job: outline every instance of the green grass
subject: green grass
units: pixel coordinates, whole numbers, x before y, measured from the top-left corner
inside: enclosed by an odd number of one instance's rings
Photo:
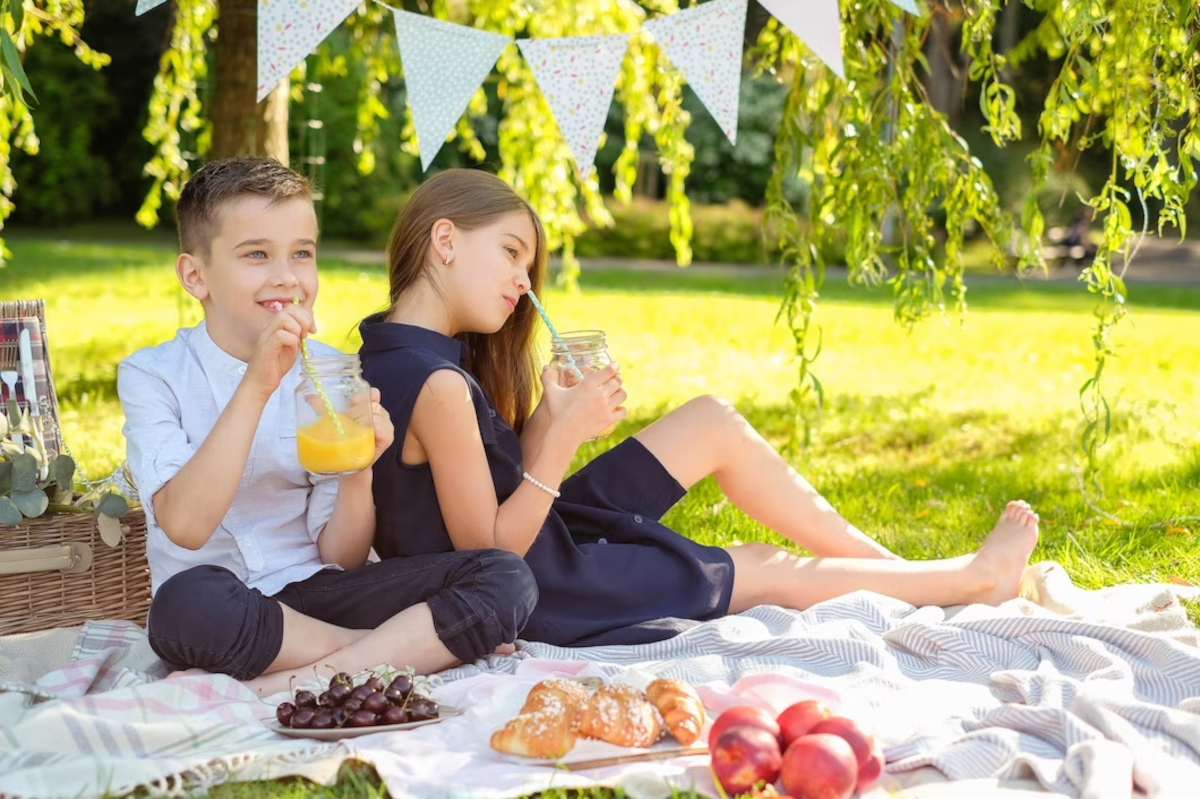
[[[1041,514],[1043,537],[1034,558],[1058,560],[1082,587],[1177,578],[1200,583],[1200,522],[1167,520],[1200,514],[1200,288],[1131,286],[1132,317],[1115,335],[1121,355],[1106,372],[1106,392],[1115,413],[1112,437],[1103,452],[1105,494],[1097,504],[1127,523],[1118,525],[1085,505],[1072,472],[1080,385],[1090,373],[1091,300],[1081,287],[980,278],[972,281],[967,321],[934,319],[908,333],[893,321],[888,289],[868,291],[831,283],[823,293],[824,349],[816,366],[828,398],[813,444],[791,460],[845,515],[905,556],[926,558],[960,554],[973,548],[1008,498],[1026,497]],[[782,445],[790,436],[787,396],[795,381],[788,330],[775,321],[783,282],[769,275],[709,276],[680,271],[664,273],[584,273],[581,293],[546,291],[546,304],[560,329],[604,328],[630,393],[631,418],[610,441],[588,446],[581,462],[698,392],[731,398],[767,437]],[[121,414],[115,395],[115,364],[134,349],[168,339],[179,325],[196,323],[201,313],[176,287],[169,248],[112,244],[73,244],[21,239],[10,242],[15,257],[0,273],[3,298],[46,297],[54,369],[67,441],[88,475],[102,475],[122,459]],[[326,261],[317,309],[323,340],[346,349],[356,347],[355,320],[383,304],[387,288],[382,270]],[[706,480],[669,514],[667,521],[686,534],[710,543],[780,539],[738,514]],[[214,797],[281,797],[299,789],[279,784],[218,788]],[[345,778],[329,796],[370,796],[373,789]]]

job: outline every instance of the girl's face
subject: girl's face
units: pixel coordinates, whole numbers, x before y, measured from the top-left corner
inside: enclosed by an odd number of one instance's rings
[[[452,226],[439,228],[446,220],[435,223],[433,257],[438,259],[437,267],[455,332],[495,333],[503,327],[531,286],[530,271],[536,262],[538,245],[535,227],[528,213],[515,212],[488,226],[468,231]],[[444,263],[447,254],[451,256],[450,265]]]

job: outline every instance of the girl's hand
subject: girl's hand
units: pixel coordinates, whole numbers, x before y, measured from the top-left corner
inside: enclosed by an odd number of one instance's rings
[[[381,395],[379,389],[371,388],[368,394],[360,394],[352,399],[347,409],[347,415],[361,426],[372,425],[375,435],[375,452],[372,461],[372,466],[394,441],[394,428],[389,414],[380,404]]]
[[[612,363],[602,369],[585,374],[583,381],[570,386],[562,386],[556,380],[553,371],[548,367],[544,368],[541,376],[544,392],[544,399],[552,427],[558,427],[579,443],[597,437],[607,429],[626,417],[628,411],[621,405],[627,398],[627,394],[623,388],[618,363]]]

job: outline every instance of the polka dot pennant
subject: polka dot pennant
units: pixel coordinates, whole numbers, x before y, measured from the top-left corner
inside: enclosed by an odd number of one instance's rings
[[[838,0],[759,0],[763,7],[795,35],[837,75],[844,79],[844,69],[841,32],[841,18]]]
[[[478,89],[511,39],[503,35],[476,29],[417,14],[394,9],[397,37],[410,109],[412,113],[423,171],[427,169]]]
[[[257,100],[261,101],[335,29],[359,4],[361,0],[259,0],[257,21],[258,37],[258,74]]]
[[[530,67],[581,172],[586,175],[592,167],[614,92],[616,79],[628,44],[628,35],[611,35],[538,39],[520,39],[517,43]]]
[[[713,0],[707,3],[648,21],[642,27],[651,33],[672,63],[681,72],[732,144],[736,142],[744,32],[748,0]]]
[[[138,0],[135,12],[135,14],[139,16],[161,5],[167,1],[165,0]]]

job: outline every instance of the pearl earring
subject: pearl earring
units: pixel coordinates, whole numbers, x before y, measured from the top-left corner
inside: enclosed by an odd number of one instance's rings
[[[453,259],[453,255],[449,253],[445,256],[444,261],[444,265],[449,265]]]

